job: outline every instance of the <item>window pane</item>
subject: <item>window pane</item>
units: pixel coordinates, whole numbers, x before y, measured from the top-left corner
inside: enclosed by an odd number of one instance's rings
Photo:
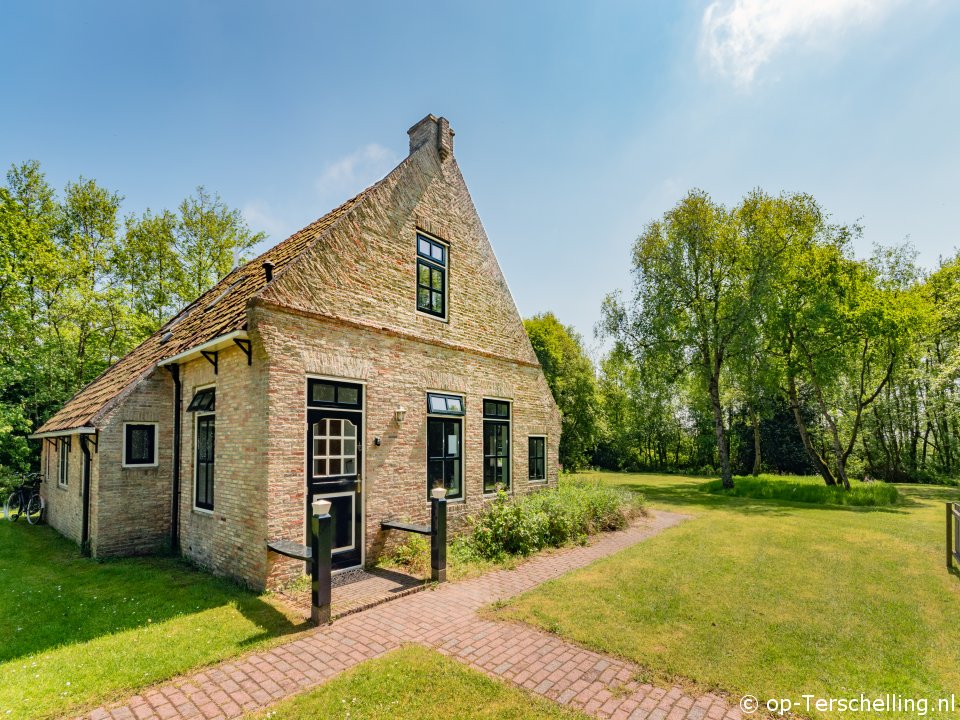
[[[342,422],[338,419],[331,419],[327,420],[328,428],[327,434],[331,437],[339,437],[341,434],[341,428]]]
[[[430,256],[431,250],[431,243],[426,239],[422,237],[418,237],[418,250],[422,255]]]
[[[343,443],[343,452],[344,456],[356,456],[356,439],[346,439]]]
[[[444,412],[447,408],[447,400],[443,396],[429,395],[429,408],[431,412]]]
[[[316,477],[321,477],[327,475],[326,468],[326,460],[321,458],[315,458],[313,466],[313,475]]]
[[[355,474],[356,461],[353,459],[345,459],[344,462],[344,474]]]
[[[335,398],[335,386],[330,384],[318,383],[314,383],[312,390],[312,400],[315,402],[334,402]]]
[[[432,244],[431,255],[434,259],[441,263],[445,262],[444,261],[444,249],[440,244]]]
[[[423,288],[418,288],[418,308],[430,310],[430,290]]]
[[[345,404],[354,405],[358,404],[358,389],[356,388],[340,387],[338,391],[338,404]]]
[[[328,461],[328,466],[329,472],[328,474],[332,476],[341,474],[341,470],[342,462],[340,458],[330,458]]]
[[[325,457],[327,454],[327,443],[326,439],[319,438],[314,440],[314,456],[319,457]]]
[[[428,457],[433,458],[443,458],[443,422],[432,418],[428,420]]]
[[[446,409],[450,412],[462,413],[463,411],[462,402],[460,398],[448,398],[446,401]]]
[[[331,439],[329,442],[329,456],[338,456],[342,455],[341,447],[342,443],[340,439]]]
[[[460,446],[459,423],[448,423],[447,434],[446,454],[449,456],[459,457],[460,453]]]
[[[432,292],[432,309],[434,313],[442,314],[443,308],[442,295],[437,292]]]
[[[442,291],[443,289],[443,275],[441,271],[435,269],[431,271],[431,280],[430,285],[433,290]]]
[[[423,263],[418,263],[418,283],[425,287],[429,287],[430,283],[430,278],[431,272],[429,266]]]

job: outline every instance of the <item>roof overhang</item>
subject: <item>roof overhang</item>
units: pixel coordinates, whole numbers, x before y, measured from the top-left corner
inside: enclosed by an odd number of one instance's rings
[[[201,357],[203,352],[215,352],[229,346],[233,346],[237,340],[248,340],[248,333],[244,330],[238,330],[217,337],[161,361],[156,364],[160,367],[168,366],[190,361]]]
[[[31,439],[37,439],[58,437],[62,437],[72,435],[92,435],[97,433],[97,428],[86,426],[81,427],[48,431],[27,435]]]

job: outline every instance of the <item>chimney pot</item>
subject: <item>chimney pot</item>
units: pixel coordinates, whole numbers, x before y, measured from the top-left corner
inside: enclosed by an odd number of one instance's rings
[[[267,284],[273,280],[273,272],[275,265],[272,261],[265,261],[261,264],[264,271]]]

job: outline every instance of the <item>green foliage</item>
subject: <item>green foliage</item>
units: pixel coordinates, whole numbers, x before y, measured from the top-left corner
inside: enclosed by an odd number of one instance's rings
[[[585,467],[593,453],[598,434],[597,389],[593,365],[586,353],[580,336],[571,327],[562,325],[554,315],[548,312],[535,316],[524,321],[525,328],[551,390],[562,414],[562,429],[559,452],[561,465],[566,469],[579,469]]]
[[[481,559],[497,560],[507,556],[525,556],[547,547],[558,547],[570,542],[584,542],[589,535],[597,532],[624,528],[633,517],[643,512],[643,498],[594,482],[562,477],[558,487],[511,499],[504,491],[479,515],[471,519],[472,525],[471,533],[464,539],[472,552]]]
[[[817,478],[791,477],[787,480],[782,477],[761,475],[757,477],[745,477],[737,478],[734,488],[724,488],[719,481],[711,481],[701,486],[701,491],[738,497],[795,502],[824,505],[869,506],[884,506],[896,503],[898,498],[898,491],[893,485],[877,482],[854,482],[850,490],[846,490],[841,486],[826,486]]]
[[[0,467],[22,472],[37,465],[39,445],[25,437],[58,409],[66,400],[161,325],[171,315],[221,278],[264,235],[251,233],[239,213],[202,188],[181,204],[179,215],[168,211],[127,217],[122,228],[118,219],[122,197],[85,177],[67,184],[62,197],[48,184],[38,162],[32,161],[10,167],[5,186],[0,187]]]

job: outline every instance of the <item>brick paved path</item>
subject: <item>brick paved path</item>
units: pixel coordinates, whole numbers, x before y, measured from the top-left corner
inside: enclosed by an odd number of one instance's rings
[[[210,720],[236,717],[323,683],[348,668],[408,643],[425,644],[480,670],[551,699],[603,718],[633,718],[647,720],[743,720],[739,708],[731,707],[723,698],[710,694],[698,697],[687,695],[679,687],[661,688],[635,681],[639,668],[631,663],[592,652],[530,627],[481,619],[475,611],[493,602],[506,599],[633,544],[681,522],[684,516],[658,511],[652,519],[626,530],[602,535],[589,546],[566,549],[533,558],[513,570],[495,571],[472,580],[444,585],[437,589],[413,594],[344,618],[293,641],[223,663],[133,696],[120,706],[100,708],[87,715],[88,720],[132,720],[190,718]]]

